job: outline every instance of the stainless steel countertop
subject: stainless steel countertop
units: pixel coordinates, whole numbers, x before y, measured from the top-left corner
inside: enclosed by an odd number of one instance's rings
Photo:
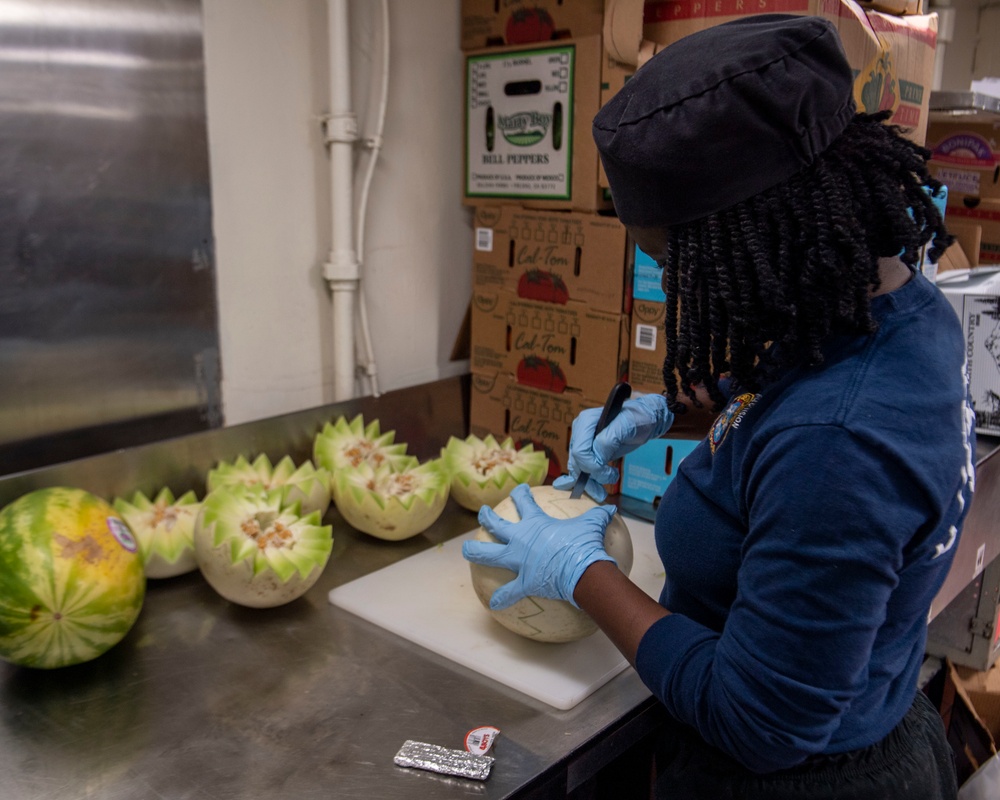
[[[10,800],[128,799],[252,800],[256,798],[391,798],[553,796],[574,788],[654,726],[661,711],[630,668],[571,710],[558,711],[443,658],[327,603],[328,590],[475,528],[475,515],[450,502],[445,514],[427,533],[403,542],[383,542],[352,530],[333,509],[327,516],[335,535],[333,555],[320,580],[303,598],[276,609],[255,610],[236,606],[220,598],[197,573],[150,583],[140,619],[124,641],[93,662],[56,671],[38,671],[0,664],[0,797]],[[289,452],[298,462],[309,456],[312,437],[324,421],[358,413],[378,419],[422,459],[435,455],[450,435],[463,435],[467,427],[467,379],[461,378],[169,441],[0,478],[0,505],[40,485],[75,485],[108,496],[170,484],[174,491],[196,488],[217,459],[267,452],[272,459]],[[395,767],[393,757],[406,738],[460,749],[467,730],[485,724],[501,728],[492,774],[485,783]]]

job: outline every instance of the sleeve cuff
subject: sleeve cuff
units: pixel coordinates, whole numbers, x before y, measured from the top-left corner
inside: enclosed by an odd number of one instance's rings
[[[715,648],[713,640],[719,639],[717,633],[681,614],[669,614],[652,625],[643,636],[637,650],[635,664],[636,671],[642,681],[666,706],[675,717],[682,719],[690,718],[683,709],[673,708],[670,689],[676,671],[682,662],[688,667],[695,666],[698,674],[705,675],[710,670]],[[702,660],[705,664],[695,664]],[[711,646],[704,646],[711,642]]]

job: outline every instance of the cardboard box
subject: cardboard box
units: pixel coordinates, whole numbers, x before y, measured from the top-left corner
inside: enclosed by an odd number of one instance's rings
[[[923,144],[926,134],[929,100],[933,81],[938,22],[937,14],[901,16],[864,8],[852,0],[756,0],[750,12],[740,3],[698,0],[654,0],[645,4],[641,31],[630,33],[605,29],[605,39],[641,40],[638,63],[642,63],[664,47],[691,33],[750,14],[781,13],[825,16],[837,26],[849,61],[856,73],[855,98],[859,110],[869,113],[891,107],[894,111],[891,122],[902,126],[913,141]],[[621,76],[607,64],[606,77],[623,85]],[[615,18],[627,23],[635,16],[618,13]]]
[[[981,200],[949,192],[949,200],[947,208],[947,224],[951,229],[953,221],[959,225],[978,227],[979,248],[977,254],[967,254],[980,265],[1000,264],[1000,199]]]
[[[1000,662],[996,662],[989,670],[976,670],[966,666],[951,665],[953,673],[966,693],[977,714],[995,743],[1000,743]]]
[[[666,355],[665,324],[665,308],[666,296],[662,288],[662,270],[651,257],[634,245],[633,266],[633,294],[631,320],[631,336],[629,356],[629,379],[633,389],[639,392],[658,393],[664,390],[663,366]]]
[[[663,367],[666,356],[666,347],[664,331],[665,311],[665,302],[634,297],[631,318],[631,337],[629,355],[629,381],[635,391],[659,393],[664,389]]]
[[[967,367],[977,432],[1000,436],[1000,271],[979,269],[968,274],[956,273],[953,277],[945,272],[937,284],[951,303],[960,320],[967,344]]]
[[[964,686],[955,666],[947,658],[943,667],[924,691],[937,707],[946,731],[947,738],[955,757],[958,785],[962,786],[978,769],[996,754],[996,744],[986,721],[982,719],[973,699]]]
[[[626,375],[628,367],[629,317],[623,313],[603,311],[575,301],[560,305],[522,299],[510,291],[474,289],[472,300],[471,337],[471,369],[473,373],[487,374],[506,373],[514,376],[518,383],[558,394],[574,390],[587,398],[599,398],[602,405],[609,389]]]
[[[948,186],[952,193],[980,199],[1000,199],[1000,115],[990,115],[992,120],[976,115],[976,122],[960,116],[945,116],[932,113],[927,135],[927,146],[933,153],[928,165],[933,176]]]
[[[629,360],[629,379],[635,391],[660,393],[664,388],[663,365],[666,355],[665,333],[664,329],[666,296],[662,288],[662,270],[650,256],[633,244],[633,295],[631,321],[631,336]]]
[[[603,24],[604,0],[508,0],[461,0],[461,49],[468,50],[510,45],[521,45],[534,42],[600,35]]]
[[[591,133],[591,125],[600,105],[601,36],[595,36],[531,46],[476,51],[466,54],[465,147],[464,203],[471,205],[512,203],[531,208],[587,211],[612,210],[610,196],[598,184],[598,152]]]
[[[672,480],[681,461],[697,447],[701,439],[659,438],[647,442],[639,448],[623,458],[621,474],[621,494],[625,495],[649,504],[655,508]]]
[[[566,472],[572,422],[583,409],[602,405],[603,401],[591,400],[574,391],[556,394],[518,384],[511,374],[495,373],[472,373],[470,396],[470,433],[481,437],[490,434],[502,441],[510,436],[518,447],[530,442],[536,450],[544,451],[549,458],[549,480]]]
[[[938,277],[944,272],[958,270],[969,270],[975,266],[969,260],[963,247],[961,236],[956,236],[956,240],[949,247],[941,257],[938,266]],[[974,251],[978,254],[979,245],[977,240]],[[952,234],[957,232],[949,226],[949,230]]]
[[[953,219],[947,219],[947,228],[957,239],[944,255],[951,255],[955,263],[955,268],[975,268],[979,266],[979,254],[981,247],[982,227],[976,224],[959,222]],[[961,256],[953,252],[957,246],[962,250]]]
[[[665,302],[666,296],[662,288],[662,268],[647,254],[638,247],[633,245],[632,249],[633,255],[633,295],[635,299],[659,302]]]
[[[523,298],[564,304],[576,301],[604,311],[628,313],[631,306],[631,257],[627,249],[627,232],[616,217],[570,212],[543,212],[511,205],[495,206],[488,205],[476,207],[474,218],[473,285],[475,289],[505,290]]]
[[[859,0],[859,5],[867,9],[872,9],[894,15],[915,15],[923,13],[923,3],[919,0]]]

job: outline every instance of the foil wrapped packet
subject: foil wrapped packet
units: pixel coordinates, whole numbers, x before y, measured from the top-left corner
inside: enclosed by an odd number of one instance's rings
[[[413,740],[406,740],[394,758],[394,763],[399,766],[426,770],[433,772],[483,781],[487,779],[495,759],[491,756],[474,754],[463,750],[452,749]]]

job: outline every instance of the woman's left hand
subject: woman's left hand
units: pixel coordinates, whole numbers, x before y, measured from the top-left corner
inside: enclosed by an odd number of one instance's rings
[[[576,585],[586,569],[599,560],[615,561],[604,549],[604,533],[617,509],[611,505],[598,506],[577,517],[558,520],[545,513],[538,505],[526,484],[520,484],[510,493],[521,521],[511,522],[500,517],[489,506],[483,506],[479,513],[479,522],[499,543],[468,541],[463,543],[463,556],[469,561],[487,566],[502,567],[516,572],[518,577],[494,591],[490,603],[491,610],[503,610],[529,595],[564,600],[576,605],[573,596]]]

